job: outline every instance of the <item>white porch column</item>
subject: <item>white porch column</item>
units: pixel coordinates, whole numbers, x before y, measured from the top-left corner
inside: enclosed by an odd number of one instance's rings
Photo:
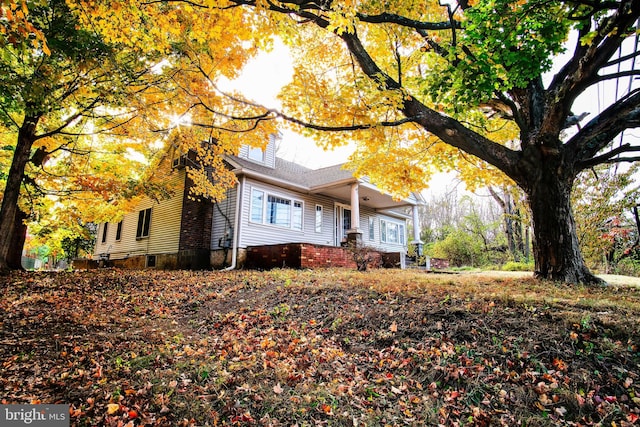
[[[415,204],[412,208],[413,220],[413,241],[417,243],[422,243],[420,240],[421,229],[420,225],[419,214],[419,206]]]
[[[413,241],[409,242],[409,244],[415,247],[416,260],[423,255],[423,243],[420,239],[421,229],[420,225],[419,212],[419,206],[415,204],[412,208],[413,220]]]
[[[351,185],[351,228],[347,232],[347,241],[351,244],[360,245],[362,241],[362,233],[360,229],[359,197],[359,185],[357,182]]]
[[[359,185],[357,182],[351,185],[351,232],[360,232],[360,224],[359,201]]]

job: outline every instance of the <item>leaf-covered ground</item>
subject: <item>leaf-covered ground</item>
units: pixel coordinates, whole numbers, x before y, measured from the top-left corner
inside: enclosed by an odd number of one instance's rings
[[[640,424],[640,289],[635,287],[581,288],[523,279],[438,275],[394,270],[359,273],[346,270],[247,272],[139,272],[111,270],[64,273],[22,273],[0,278],[3,294],[0,304],[0,403],[69,403],[72,426],[311,425],[353,426],[454,425],[578,425],[628,426]]]

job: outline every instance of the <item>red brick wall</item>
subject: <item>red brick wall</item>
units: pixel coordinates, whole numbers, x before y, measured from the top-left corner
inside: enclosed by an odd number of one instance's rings
[[[193,184],[192,180],[187,176],[185,183],[185,190],[183,196],[183,203],[181,224],[179,248],[180,251],[191,250],[205,250],[209,251],[211,248],[211,241],[213,210],[213,203],[207,199],[197,200],[192,200],[189,196],[189,189]]]
[[[341,267],[356,268],[356,265],[350,252],[345,249],[340,247],[324,246],[320,246],[308,244],[301,244],[301,268]]]
[[[250,269],[267,269],[288,267],[289,268],[321,268],[336,267],[357,268],[351,252],[341,247],[325,246],[302,243],[292,243],[275,245],[255,246],[247,248],[247,257],[245,266]],[[371,268],[377,268],[381,266],[381,255],[376,252],[372,252],[373,261],[370,265]]]
[[[278,245],[270,245],[247,247],[247,253],[245,267],[251,269],[263,269],[282,268],[286,267],[291,268],[301,268],[300,244],[280,244]]]
[[[430,262],[431,268],[442,269],[450,268],[449,267],[449,260],[446,259],[432,258],[431,257]]]

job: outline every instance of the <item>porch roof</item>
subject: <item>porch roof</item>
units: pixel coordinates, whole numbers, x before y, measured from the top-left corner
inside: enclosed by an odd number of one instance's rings
[[[395,209],[400,207],[417,205],[423,202],[422,196],[418,194],[412,194],[409,198],[397,200],[370,183],[367,177],[359,179],[353,176],[353,172],[344,168],[344,163],[319,169],[310,169],[299,164],[276,157],[274,169],[237,156],[229,156],[228,161],[237,175],[245,175],[259,180],[304,193],[325,195],[334,199],[349,202],[352,183],[359,183],[359,192],[360,204],[380,210]]]

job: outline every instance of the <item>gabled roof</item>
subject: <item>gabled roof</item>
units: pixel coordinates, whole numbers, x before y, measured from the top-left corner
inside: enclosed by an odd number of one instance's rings
[[[323,194],[349,201],[348,185],[358,182],[364,184],[361,188],[361,196],[364,196],[364,200],[371,200],[372,204],[376,204],[378,208],[391,209],[402,206],[419,204],[423,201],[421,195],[413,194],[410,198],[403,201],[393,201],[390,195],[382,193],[380,189],[371,184],[365,179],[358,179],[353,176],[353,172],[344,168],[344,163],[318,169],[311,169],[296,163],[275,157],[275,168],[269,167],[241,157],[229,156],[227,160],[237,174],[248,176],[284,187],[307,193]]]
[[[349,180],[356,181],[351,171],[343,169],[344,164],[335,165],[319,169],[311,169],[296,163],[276,157],[275,162],[275,169],[250,160],[235,156],[228,156],[229,163],[233,166],[240,172],[253,172],[290,183],[308,189],[315,187]]]

